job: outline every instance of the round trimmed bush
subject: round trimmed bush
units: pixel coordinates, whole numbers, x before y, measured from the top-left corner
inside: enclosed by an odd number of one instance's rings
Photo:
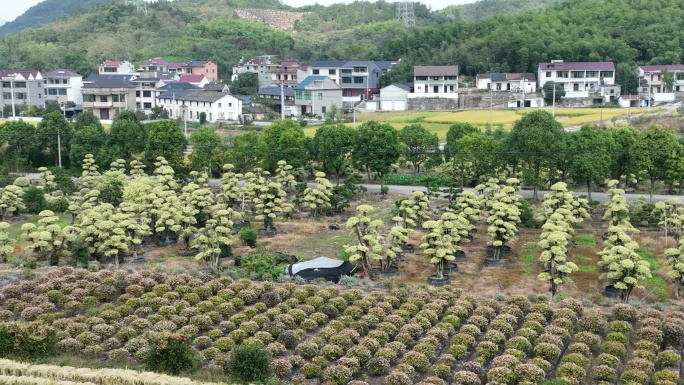
[[[307,378],[314,378],[320,375],[321,373],[321,366],[312,362],[308,362],[308,363],[303,364],[300,370],[303,375]]]
[[[511,355],[506,354],[502,354],[502,355],[495,357],[492,361],[491,367],[505,367],[509,369],[513,370],[521,363],[518,358]]]
[[[624,357],[627,352],[625,345],[621,343],[613,341],[606,341],[601,347],[601,351],[612,355],[618,357]]]
[[[603,365],[616,369],[621,365],[621,361],[620,358],[608,353],[600,353],[596,360],[600,365]]]
[[[552,362],[557,359],[561,352],[560,348],[556,345],[551,343],[543,342],[537,345],[534,349],[534,352],[536,356]]]
[[[637,338],[641,340],[645,340],[653,343],[657,345],[662,344],[663,340],[663,331],[657,328],[653,327],[642,327],[637,330],[636,333]],[[663,324],[663,329],[665,326]]]
[[[487,378],[490,383],[507,384],[512,384],[515,379],[515,375],[513,371],[506,367],[497,367],[489,370],[487,374]]]
[[[514,372],[519,383],[540,384],[545,378],[545,374],[544,370],[533,364],[520,364],[515,367]]]
[[[242,344],[232,349],[227,368],[230,374],[237,379],[244,382],[262,381],[267,379],[271,373],[271,361],[268,352],[261,347],[249,344]]]
[[[564,363],[572,363],[581,367],[586,368],[589,364],[589,358],[578,353],[569,353],[571,354],[567,354],[562,358],[561,362]]]
[[[556,371],[556,377],[563,377],[574,378],[578,379],[586,377],[586,370],[581,366],[575,364],[571,362],[566,362],[561,364]]]
[[[654,371],[654,362],[650,361],[640,358],[632,358],[625,366],[625,370],[635,370],[643,372],[650,374]]]
[[[419,371],[427,367],[429,363],[427,356],[421,353],[414,351],[410,351],[404,354],[404,362]]]
[[[676,384],[679,380],[679,373],[676,371],[669,369],[664,369],[654,373],[652,380],[655,384],[659,384],[661,380],[662,381],[670,381]]]
[[[320,354],[324,357],[329,360],[333,360],[337,359],[343,355],[344,355],[344,348],[343,350],[340,346],[333,344],[329,344],[324,346],[320,349]]]
[[[281,358],[277,358],[279,359],[274,359],[271,363],[271,368],[272,372],[277,378],[282,380],[288,377],[292,370],[292,365],[287,359]]]
[[[598,365],[593,368],[593,374],[598,380],[611,382],[615,379],[616,373],[616,369],[612,367],[605,365]]]
[[[454,344],[449,347],[449,348],[448,352],[456,358],[456,359],[460,359],[465,357],[468,353],[468,347],[458,344]]]
[[[397,370],[393,370],[386,378],[385,385],[412,385],[413,383],[410,376],[407,374]]]
[[[443,380],[448,380],[451,376],[451,368],[449,365],[442,363],[437,363],[439,364],[432,365],[430,368],[430,374],[439,378]]]
[[[391,367],[391,363],[388,359],[378,356],[377,356],[370,359],[367,365],[367,369],[372,376],[380,376],[386,374],[387,370]]]
[[[482,383],[479,377],[476,373],[470,371],[462,370],[455,373],[452,380],[452,384],[457,385],[481,385]]]
[[[631,305],[625,304],[617,304],[613,306],[612,313],[612,317],[616,320],[631,322],[637,321],[637,311],[635,307]]]
[[[613,321],[608,324],[608,328],[609,332],[614,332],[626,334],[629,334],[633,329],[629,322],[620,320],[615,320],[617,321]]]
[[[636,370],[628,370],[623,372],[620,376],[620,382],[630,384],[647,384],[649,380],[649,374]]]
[[[545,372],[550,371],[553,366],[550,362],[544,359],[539,357],[536,357],[529,360],[528,363],[536,366],[543,370]]]
[[[681,361],[681,356],[676,352],[672,350],[666,350],[659,353],[656,358],[656,362],[660,368],[667,368],[672,366],[676,363]]]
[[[150,351],[145,361],[149,369],[154,371],[165,372],[176,375],[182,372],[186,372],[194,370],[200,365],[198,360],[189,344],[189,340],[187,337],[178,335],[165,335]]]
[[[323,378],[326,382],[337,385],[342,385],[347,383],[351,379],[352,375],[352,371],[345,366],[341,365],[331,365],[326,368],[323,372]]]

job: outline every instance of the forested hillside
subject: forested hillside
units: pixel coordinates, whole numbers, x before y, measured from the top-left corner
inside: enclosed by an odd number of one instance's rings
[[[382,1],[374,3],[358,2],[345,6],[308,6],[296,10],[313,12],[296,26],[296,33],[270,29],[264,24],[237,19],[233,7],[243,0],[178,0],[150,4],[147,18],[130,6],[110,5],[0,39],[0,67],[48,69],[66,67],[86,74],[94,70],[97,64],[106,59],[124,59],[139,61],[156,56],[190,57],[218,62],[220,74],[225,77],[239,58],[262,54],[275,54],[282,59],[291,58],[310,63],[317,60],[390,60],[402,59],[402,64],[386,81],[404,81],[410,79],[413,64],[458,64],[462,73],[469,75],[486,72],[535,72],[539,62],[555,59],[570,61],[592,61],[609,60],[618,63],[618,77],[624,77],[636,63],[666,64],[682,62],[684,38],[684,1],[664,0],[581,0],[550,5],[547,9],[506,16],[501,15],[478,21],[457,21],[446,23],[433,13],[418,6],[416,12],[420,26],[409,32],[393,16],[393,4]],[[271,0],[263,0],[254,4],[266,7]]]
[[[548,5],[560,2],[561,0],[482,0],[471,3],[458,5],[450,5],[436,12],[437,14],[446,18],[451,21],[456,20],[480,20],[497,15],[510,15],[524,12],[545,9]]]
[[[114,0],[44,0],[31,8],[11,22],[0,21],[0,36],[15,33],[24,29],[37,27],[58,19],[63,18],[75,13],[86,11],[104,4],[109,4],[114,2]]]

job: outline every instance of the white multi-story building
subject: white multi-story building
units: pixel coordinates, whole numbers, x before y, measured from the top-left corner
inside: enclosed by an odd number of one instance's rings
[[[456,99],[458,98],[458,66],[414,66],[414,93],[408,97],[434,97]]]
[[[535,93],[537,84],[535,74],[531,73],[492,73],[490,74],[478,74],[476,77],[476,85],[478,90],[506,91],[515,92]]]
[[[162,106],[169,113],[169,118],[185,120],[195,122],[199,122],[201,113],[205,113],[207,122],[215,122],[219,120],[238,120],[242,112],[242,101],[234,96],[224,92],[196,90],[190,89],[186,90],[179,89],[167,91],[157,96],[157,105]]]
[[[99,67],[98,74],[136,74],[135,66],[131,62],[127,61],[104,61]]]
[[[21,105],[25,104],[37,107],[45,107],[45,98],[44,79],[41,73],[35,70],[0,70],[0,106],[11,105]]]
[[[61,105],[65,105],[70,101],[76,105],[82,105],[83,101],[82,93],[83,81],[82,76],[72,71],[64,69],[56,69],[44,74],[45,88],[45,97],[46,101],[55,101]]]
[[[549,63],[540,63],[538,69],[538,85],[541,89],[548,82],[553,82],[562,85],[566,93],[564,98],[591,98],[596,100],[601,99],[605,102],[609,102],[617,100],[620,95],[620,86],[615,84],[615,65],[611,62],[565,62],[561,60],[554,60]]]
[[[638,69],[638,74],[640,78],[639,95],[646,100],[651,100],[655,102],[662,101],[672,101],[676,99],[684,97],[684,65],[677,64],[675,65],[652,65],[640,66]],[[670,89],[664,84],[663,73],[666,70],[671,73],[673,78],[672,88]]]

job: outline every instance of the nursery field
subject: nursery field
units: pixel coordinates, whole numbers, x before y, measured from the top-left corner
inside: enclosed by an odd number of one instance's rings
[[[678,384],[681,348],[684,341],[684,313],[622,304],[605,308],[569,298],[550,305],[544,295],[501,294],[491,297],[475,291],[449,287],[346,288],[338,285],[259,282],[219,277],[164,274],[152,271],[103,270],[98,272],[62,267],[34,280],[1,289],[0,329],[20,336],[9,354],[26,354],[26,343],[42,346],[68,365],[69,361],[59,357],[76,357],[95,366],[138,368],[155,345],[171,332],[183,336],[198,358],[203,376],[221,380],[232,350],[242,342],[261,346],[273,356],[271,364],[274,378],[292,383],[363,384],[500,384],[543,384],[545,380],[561,380],[568,384],[588,384],[603,381],[636,384]],[[76,369],[25,365],[0,361],[0,374],[9,384],[48,383],[26,379],[41,378],[72,383],[191,384],[190,380],[173,380],[151,374],[135,376],[131,371]],[[27,330],[40,330],[29,342],[25,341]]]
[[[385,123],[389,123],[396,128],[400,129],[409,124],[419,123],[432,132],[437,133],[440,140],[444,141],[450,125],[457,122],[467,122],[483,128],[490,123],[490,112],[486,110],[466,110],[451,112],[384,112],[362,113],[356,115],[357,124],[367,121],[373,120]],[[610,122],[612,118],[626,118],[627,114],[626,109],[618,108],[608,108],[603,110],[596,108],[556,108],[555,112],[556,118],[563,126],[568,127],[603,122]],[[494,126],[502,125],[507,130],[526,113],[537,110],[533,109],[518,110],[508,109],[506,110],[493,110],[492,117]],[[308,127],[304,130],[309,137],[315,134],[316,127]],[[645,111],[645,109],[633,108],[631,114],[638,114]],[[544,108],[550,112],[549,108]]]

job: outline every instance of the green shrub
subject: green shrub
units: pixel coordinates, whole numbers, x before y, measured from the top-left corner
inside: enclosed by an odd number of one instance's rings
[[[541,222],[535,219],[533,208],[527,199],[523,199],[518,200],[520,212],[520,221],[521,219],[520,228],[529,228],[536,229],[541,227]]]
[[[63,213],[67,211],[69,204],[68,200],[62,196],[60,197],[46,197],[46,209],[52,211],[56,213]]]
[[[280,256],[264,248],[258,248],[244,255],[241,260],[241,267],[244,272],[248,274],[253,274],[261,278],[265,275],[269,275],[272,279],[276,279],[283,274],[286,263],[280,260]]]
[[[257,237],[257,231],[255,227],[251,226],[248,226],[241,228],[238,234],[240,240],[244,242],[247,246],[252,247],[256,247]]]
[[[154,371],[167,373],[177,375],[183,372],[187,372],[195,370],[199,366],[199,361],[190,346],[188,337],[179,335],[170,334],[164,336],[157,344],[153,346],[145,360],[148,368]]]
[[[45,194],[44,190],[40,188],[35,186],[31,186],[24,190],[23,200],[26,208],[26,212],[33,214],[37,214],[46,209],[46,201]]]
[[[40,322],[9,322],[0,324],[0,357],[13,357],[29,359],[34,359],[49,356],[53,351],[57,342],[57,336],[55,330],[51,327]]]
[[[267,379],[271,373],[270,356],[264,349],[258,346],[249,344],[241,344],[232,350],[230,361],[228,363],[228,373],[240,381],[245,382],[262,381]]]

